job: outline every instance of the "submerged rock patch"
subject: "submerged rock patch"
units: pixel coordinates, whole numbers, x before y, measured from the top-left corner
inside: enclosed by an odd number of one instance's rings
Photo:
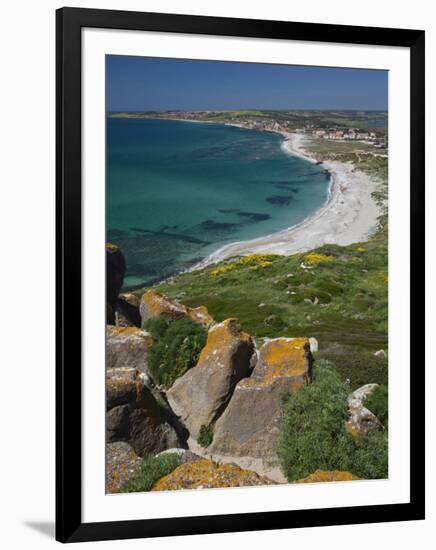
[[[265,200],[271,204],[280,205],[289,205],[294,200],[291,196],[287,195],[286,196],[280,195],[274,195],[266,198]]]

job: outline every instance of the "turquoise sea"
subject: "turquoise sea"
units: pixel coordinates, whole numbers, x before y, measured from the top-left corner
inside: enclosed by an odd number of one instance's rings
[[[271,234],[302,221],[321,207],[327,198],[330,177],[322,167],[291,155],[283,149],[283,137],[278,134],[241,129],[225,125],[166,120],[107,118],[107,240],[121,246],[128,266],[123,288],[129,289],[154,283],[188,268],[225,244]]]

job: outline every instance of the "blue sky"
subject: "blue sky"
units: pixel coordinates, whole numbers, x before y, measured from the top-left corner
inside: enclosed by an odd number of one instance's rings
[[[119,56],[107,56],[107,107],[110,111],[172,110],[273,109],[320,109],[387,110],[388,96],[388,75],[386,71],[263,64]]]

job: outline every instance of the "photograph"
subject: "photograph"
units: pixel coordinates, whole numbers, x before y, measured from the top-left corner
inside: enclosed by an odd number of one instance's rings
[[[389,479],[388,358],[388,164],[389,160],[388,105],[389,70],[365,68],[318,66],[105,54],[106,196],[106,285],[106,376],[105,494],[218,489],[276,485]]]

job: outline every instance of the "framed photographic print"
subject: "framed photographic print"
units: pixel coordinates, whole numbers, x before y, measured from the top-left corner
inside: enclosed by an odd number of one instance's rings
[[[57,540],[67,542],[423,519],[424,513],[424,31],[65,8],[57,13]]]

